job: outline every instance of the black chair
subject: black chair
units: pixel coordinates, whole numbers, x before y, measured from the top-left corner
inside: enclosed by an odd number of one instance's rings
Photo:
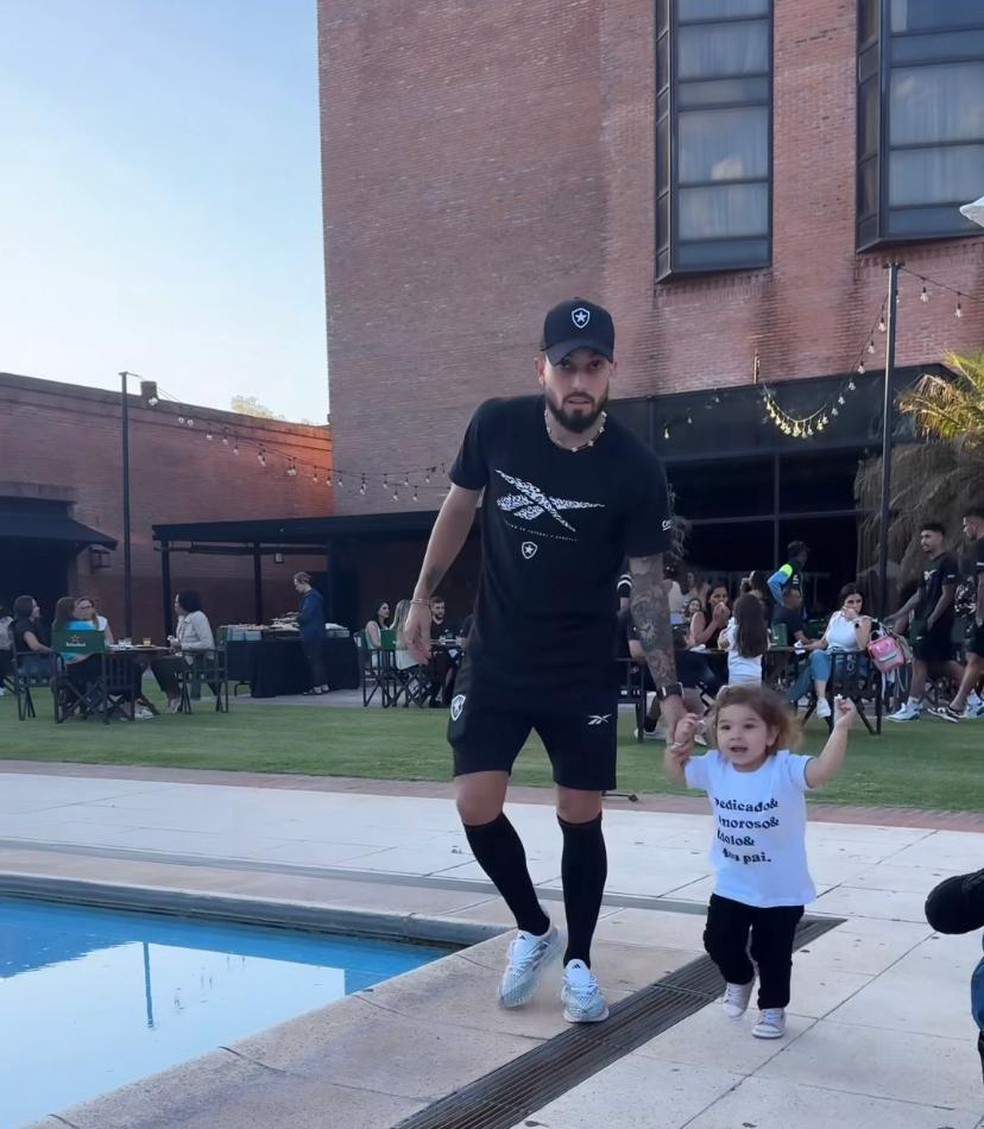
[[[54,658],[49,655],[38,655],[33,652],[15,652],[11,678],[11,685],[16,699],[18,716],[21,721],[36,717],[36,713],[32,691],[41,688],[48,690],[53,689]]]
[[[215,712],[229,712],[228,658],[225,646],[219,646],[213,651],[196,654],[191,663],[185,664],[186,668],[178,671],[178,679],[181,693],[179,712],[190,714],[192,710],[191,701],[201,699],[201,687],[207,684],[215,696]]]
[[[94,678],[85,676],[80,677],[80,670],[71,670],[72,664],[67,664],[60,653],[54,656],[54,672],[52,682],[54,701],[55,721],[59,724],[72,717],[86,718],[98,710],[101,700],[100,681],[98,671]],[[92,667],[87,665],[86,670],[91,671]]]
[[[882,675],[866,653],[858,652],[830,651],[831,673],[827,686],[827,698],[831,705],[831,716],[825,719],[829,730],[833,729],[833,700],[836,695],[853,701],[864,725],[871,735],[881,735],[885,691]],[[810,701],[804,717],[804,723],[815,712],[817,703],[815,690],[811,684]],[[867,712],[868,705],[874,708],[874,726]]]
[[[369,648],[362,632],[358,632],[353,635],[359,657],[360,683],[362,694],[363,706],[368,707],[378,691],[381,698],[381,704],[384,708],[389,705],[389,687],[391,679],[388,667],[387,653]]]
[[[633,703],[636,725],[636,738],[641,744],[644,740],[644,726],[646,718],[646,664],[630,658],[618,658],[620,670],[619,701]]]

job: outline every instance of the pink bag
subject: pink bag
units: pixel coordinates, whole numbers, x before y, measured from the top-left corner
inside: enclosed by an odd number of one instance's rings
[[[899,642],[895,636],[887,632],[868,644],[867,652],[875,666],[881,673],[888,673],[904,665],[906,660]]]

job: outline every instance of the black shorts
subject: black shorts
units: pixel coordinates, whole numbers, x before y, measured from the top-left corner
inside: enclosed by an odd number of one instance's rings
[[[952,641],[952,620],[935,624],[928,632],[923,624],[915,624],[912,633],[912,645],[913,657],[928,665],[936,665],[948,662],[955,658],[956,649]]]
[[[466,661],[459,673],[450,709],[447,738],[454,752],[454,776],[486,771],[509,772],[532,731],[539,735],[552,762],[554,783],[567,788],[596,792],[612,790],[616,784],[618,697],[617,686],[597,683],[542,690],[512,689],[497,685]]]
[[[984,657],[984,627],[978,627],[974,617],[969,617],[966,621],[965,636],[965,647],[966,651],[978,656]]]

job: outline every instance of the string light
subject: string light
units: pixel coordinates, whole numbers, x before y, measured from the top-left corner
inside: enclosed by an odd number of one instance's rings
[[[185,417],[182,415],[178,415],[177,420],[179,425],[183,426],[185,423]]]
[[[315,467],[312,476],[312,480],[316,485],[319,481],[318,467]]]
[[[670,431],[668,423],[664,428],[663,436],[664,440],[668,440],[670,437]]]
[[[886,324],[885,319],[883,314],[879,318],[878,327],[878,331],[882,333],[886,332]]]
[[[233,447],[232,452],[235,456],[239,456],[239,450],[238,441],[236,441]]]
[[[858,363],[857,372],[862,375],[864,374],[866,370],[863,360]]]
[[[210,428],[206,430],[205,437],[207,441],[211,442],[214,438],[213,434]]]
[[[925,304],[929,302],[929,296],[927,288],[925,281],[923,281],[920,296],[920,301]]]
[[[392,498],[393,501],[399,501],[398,486],[394,485],[393,489]]]
[[[289,463],[287,468],[286,473],[288,477],[296,477],[298,473],[296,465],[292,458]]]
[[[874,354],[876,350],[874,337],[872,337],[869,342],[867,349],[868,354]]]
[[[189,428],[193,428],[194,426],[194,421],[191,417],[186,420],[186,423]]]
[[[257,459],[261,466],[265,467],[267,464],[264,450],[261,448],[257,455]]]
[[[963,317],[962,304],[961,300],[961,296],[958,292],[955,312],[955,316],[959,319]]]
[[[363,473],[359,489],[359,494],[364,496],[366,492],[366,477]]]
[[[224,428],[221,442],[222,441],[223,445],[228,446],[229,442],[228,428]]]

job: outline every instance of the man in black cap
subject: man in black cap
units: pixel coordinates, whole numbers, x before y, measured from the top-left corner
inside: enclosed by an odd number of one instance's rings
[[[930,893],[925,904],[925,912],[928,922],[935,931],[946,934],[960,934],[975,931],[984,927],[984,869],[977,872],[951,877],[938,884]],[[971,1012],[979,1028],[978,1049],[984,1075],[984,957],[974,969],[971,980]]]
[[[787,562],[774,572],[768,579],[768,586],[777,603],[782,604],[783,592],[789,588],[795,588],[803,594],[805,606],[805,591],[803,570],[809,553],[808,546],[802,541],[797,540],[790,543],[787,547]]]
[[[532,730],[538,733],[552,762],[563,847],[561,870],[568,931],[562,997],[569,1022],[598,1022],[609,1010],[590,965],[590,948],[608,871],[601,825],[602,794],[615,786],[618,704],[612,591],[625,556],[633,578],[632,614],[670,731],[683,712],[663,575],[663,554],[670,549],[672,525],[664,469],[655,454],[605,410],[613,374],[615,334],[611,314],[590,301],[575,297],[548,311],[535,367],[543,395],[485,401],[474,413],[450,473],[451,487],[432,532],[404,631],[410,651],[422,661],[428,651],[429,599],[465,542],[481,497],[483,559],[469,644],[451,703],[448,737],[453,749],[458,808],[471,850],[514,914],[518,928],[498,994],[503,1007],[518,1007],[531,999],[544,966],[565,948],[536,894],[521,841],[503,811],[510,771]]]

